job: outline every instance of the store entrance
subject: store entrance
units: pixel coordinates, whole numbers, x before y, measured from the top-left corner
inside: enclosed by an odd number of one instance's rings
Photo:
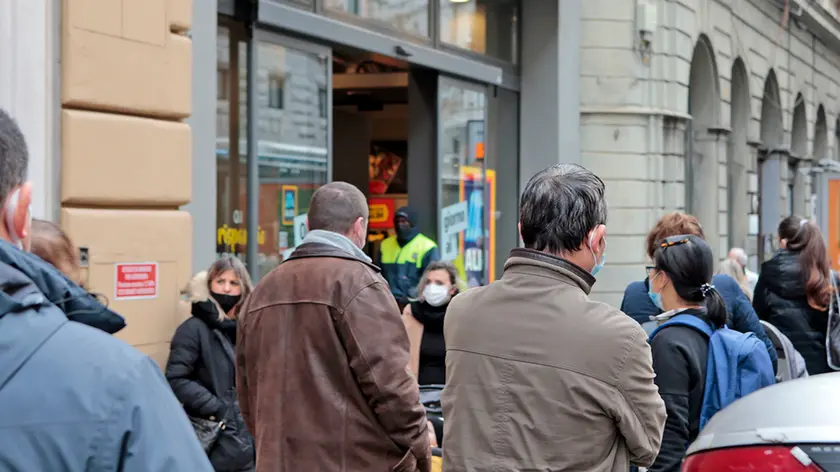
[[[482,286],[495,278],[495,239],[496,185],[495,170],[488,167],[486,158],[485,131],[489,106],[487,87],[445,77],[434,70],[412,68],[408,63],[391,58],[335,48],[333,52],[332,98],[333,140],[332,178],[352,183],[364,191],[371,202],[367,253],[376,261],[383,240],[394,234],[395,211],[404,206],[410,207],[416,220],[412,222],[426,236],[438,243],[440,258],[453,262],[467,286]]]
[[[219,25],[216,166],[217,252],[248,259],[253,279],[259,279],[285,260],[306,237],[308,208],[313,192],[331,180],[348,181],[364,191],[370,202],[369,242],[365,252],[377,260],[381,242],[393,233],[395,210],[407,204],[413,211],[418,231],[438,244],[441,259],[454,262],[463,280],[473,287],[494,280],[503,259],[497,256],[497,247],[503,253],[515,245],[518,162],[517,100],[515,92],[490,89],[487,85],[444,76],[440,72],[395,59],[335,45],[318,44],[261,30],[254,39],[239,24],[223,23]],[[496,226],[510,229],[497,237]]]
[[[423,204],[422,202],[409,202],[409,185],[408,172],[434,163],[419,156],[409,156],[410,120],[433,120],[430,116],[410,116],[408,90],[410,77],[408,64],[391,58],[345,50],[333,50],[333,180],[342,180],[354,184],[368,196],[370,204],[370,215],[367,253],[377,261],[381,242],[393,233],[395,211],[403,206]],[[436,240],[434,234],[426,235]],[[428,221],[423,227],[430,228]],[[435,189],[429,189],[432,195]]]

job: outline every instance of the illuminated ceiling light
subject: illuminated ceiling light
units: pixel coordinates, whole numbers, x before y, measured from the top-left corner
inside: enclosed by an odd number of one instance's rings
[[[451,3],[468,3],[472,1],[473,0],[450,0]]]

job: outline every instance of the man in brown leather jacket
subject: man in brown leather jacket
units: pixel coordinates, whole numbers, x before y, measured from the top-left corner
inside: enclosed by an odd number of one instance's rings
[[[312,197],[308,215],[309,233],[289,259],[261,280],[240,312],[237,348],[237,392],[243,416],[256,441],[257,470],[269,472],[302,471],[367,471],[428,472],[430,467],[430,447],[424,408],[420,405],[418,384],[408,370],[409,344],[396,302],[378,269],[360,249],[366,241],[368,208],[364,195],[355,187],[341,181],[322,186]]]

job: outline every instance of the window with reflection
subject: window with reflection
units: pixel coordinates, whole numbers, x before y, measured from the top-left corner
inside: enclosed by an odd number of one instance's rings
[[[442,79],[439,88],[440,158],[442,216],[466,210],[466,223],[461,231],[440,235],[439,245],[442,259],[453,261],[462,279],[471,287],[487,284],[488,269],[487,256],[492,236],[488,230],[485,205],[488,200],[488,176],[485,169],[485,119],[488,101],[484,92],[462,85],[458,82]]]
[[[328,56],[262,41],[257,48],[259,70],[257,101],[259,119],[257,125],[259,173],[259,274],[264,276],[289,255],[295,246],[299,245],[305,232],[299,227],[304,224],[311,196],[316,189],[327,182],[329,113],[328,102],[329,78]]]
[[[429,0],[325,0],[326,9],[353,15],[383,23],[402,31],[421,36],[429,36]]]
[[[438,0],[440,13],[440,40],[447,44],[513,63],[517,62],[518,40],[518,0]]]
[[[218,29],[217,42],[217,110],[216,114],[217,128],[216,152],[217,166],[217,211],[216,246],[217,254],[231,254],[245,260],[247,243],[247,216],[246,212],[247,192],[247,103],[246,98],[247,76],[246,44],[243,30],[220,25]]]

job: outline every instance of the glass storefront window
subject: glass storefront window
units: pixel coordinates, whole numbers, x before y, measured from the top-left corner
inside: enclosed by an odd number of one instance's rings
[[[232,254],[245,260],[247,240],[247,216],[246,212],[248,167],[247,162],[247,102],[246,98],[247,74],[246,44],[243,30],[220,25],[218,30],[217,47],[217,137],[216,148],[217,170],[217,223],[216,246],[217,255]]]
[[[441,178],[441,233],[439,239],[442,259],[453,261],[464,281],[471,287],[487,284],[489,276],[488,251],[492,243],[493,234],[488,225],[486,204],[492,201],[489,194],[495,192],[495,175],[487,172],[485,165],[485,123],[487,108],[487,97],[483,90],[441,77],[439,89],[439,162]]]
[[[259,152],[259,275],[265,275],[280,263],[301,240],[305,233],[300,227],[304,224],[311,196],[317,188],[328,182],[329,139],[329,118],[328,95],[330,88],[329,55],[310,52],[271,42],[259,42],[257,50],[257,63],[259,68],[257,102],[259,120],[256,124]]]
[[[327,9],[357,16],[362,18],[374,20],[411,34],[428,37],[429,15],[429,0],[325,0],[325,5]]]
[[[440,39],[444,43],[513,63],[517,63],[518,17],[517,0],[438,0],[440,7]]]

